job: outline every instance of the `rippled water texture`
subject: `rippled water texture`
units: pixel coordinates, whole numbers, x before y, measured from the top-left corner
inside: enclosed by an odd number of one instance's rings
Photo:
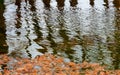
[[[45,53],[51,53],[56,54],[59,56],[63,56],[67,62],[70,58],[70,60],[75,62],[78,63],[85,61],[91,62],[95,62],[106,65],[110,68],[116,68],[116,69],[120,68],[120,0],[15,0],[4,0],[4,6],[1,1],[0,7],[1,6],[6,8],[4,9],[5,8],[0,9],[0,18],[2,18],[2,22],[0,22],[1,26],[0,27],[0,36],[2,40],[2,45],[0,42],[1,49],[5,50],[8,46],[8,54],[13,56],[26,57],[34,58],[37,55],[41,55]],[[1,14],[3,12],[4,20]]]

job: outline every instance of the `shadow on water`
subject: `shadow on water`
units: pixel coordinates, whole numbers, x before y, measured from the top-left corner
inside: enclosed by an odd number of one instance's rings
[[[57,54],[58,56],[62,56],[67,59],[69,59],[77,63],[80,63],[84,61],[100,63],[101,64],[107,65],[109,69],[116,69],[120,68],[120,46],[120,17],[120,10],[120,1],[118,0],[111,1],[107,0],[69,0],[34,0],[36,1],[30,0],[18,0],[15,2],[11,0],[12,1],[5,0],[4,5],[5,3],[5,10],[0,8],[2,15],[4,11],[4,19],[0,13],[0,17],[2,18],[0,29],[0,35],[3,40],[0,44],[1,47],[7,47],[5,44],[5,40],[9,48],[8,49],[8,53],[12,56],[27,57],[34,58],[35,56],[47,53]],[[3,2],[1,2],[1,7],[4,7]],[[4,20],[5,17],[5,21]]]

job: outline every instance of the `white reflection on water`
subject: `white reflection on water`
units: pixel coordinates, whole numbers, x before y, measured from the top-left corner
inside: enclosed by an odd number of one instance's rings
[[[70,5],[69,0],[65,0],[64,4],[65,2],[64,10],[60,11],[57,8],[57,3],[55,0],[51,0],[50,3],[51,7],[49,10],[45,9],[44,8],[44,3],[40,0],[36,0],[34,4],[34,5],[36,9],[37,10],[33,11],[30,10],[32,5],[29,4],[29,1],[25,2],[24,0],[21,3],[19,12],[21,13],[19,19],[17,16],[17,7],[18,6],[13,3],[5,1],[6,7],[4,15],[6,23],[6,31],[7,37],[6,35],[7,40],[6,40],[9,47],[9,54],[13,51],[22,51],[25,56],[29,55],[30,53],[33,58],[37,55],[41,55],[41,52],[38,52],[38,50],[47,50],[47,52],[54,53],[55,49],[56,50],[57,54],[63,56],[67,59],[70,55],[71,56],[73,61],[76,62],[81,62],[85,60],[87,61],[94,62],[99,62],[103,64],[107,64],[112,65],[112,61],[111,54],[107,47],[107,39],[108,37],[112,39],[114,39],[113,34],[114,36],[114,30],[115,28],[113,24],[114,20],[114,10],[112,6],[111,8],[111,1],[109,1],[109,9],[106,9],[104,5],[103,7],[104,1],[102,0],[95,0],[95,4],[92,8],[89,3],[90,3],[89,0],[78,0],[78,4],[76,8],[77,9],[70,7]],[[16,28],[17,20],[20,22],[20,28]],[[67,50],[72,50],[75,52],[68,53],[67,54]],[[17,32],[21,33],[18,36]],[[38,39],[37,40],[37,41],[34,40]]]
[[[16,44],[15,45],[17,38],[16,35],[16,30],[17,30],[15,26],[16,22],[16,17],[17,19],[16,12],[17,7],[14,3],[12,4],[6,5],[6,9],[4,15],[6,23],[6,28],[7,32],[6,30],[7,38],[7,43],[10,47],[9,48],[9,52],[11,52],[14,47],[15,49]],[[12,42],[11,39],[15,42],[15,43],[10,43]]]
[[[89,3],[89,0],[83,0],[85,1],[82,0],[78,0],[78,4],[77,7],[83,9],[87,9],[91,7]]]
[[[103,11],[105,7],[103,6],[104,2],[103,0],[95,0],[95,8],[100,9],[98,10],[102,9],[101,10],[103,9]]]
[[[57,4],[56,0],[51,0],[50,4],[51,8],[56,9],[57,9]]]
[[[32,57],[36,57],[34,56],[42,54],[41,53],[36,51],[36,49],[43,48],[35,43],[37,42],[32,41],[36,38],[38,37],[36,36],[34,31],[34,27],[33,23],[34,23],[32,20],[32,12],[31,12],[29,3],[27,3],[23,0],[21,3],[21,7],[19,12],[21,13],[21,17],[20,20],[21,26],[20,28],[16,28],[16,23],[17,23],[16,19],[20,19],[17,16],[16,9],[17,11],[17,6],[13,3],[14,4],[10,4],[6,5],[6,12],[5,10],[4,16],[6,20],[5,19],[6,23],[5,21],[6,25],[6,29],[7,39],[6,41],[9,47],[9,51],[8,55],[9,54],[16,51],[16,55],[17,53],[19,56],[19,52],[20,54],[22,53],[24,57],[29,56],[25,53],[24,53],[27,49],[31,55],[32,53]],[[17,33],[19,32],[20,34],[18,35]]]

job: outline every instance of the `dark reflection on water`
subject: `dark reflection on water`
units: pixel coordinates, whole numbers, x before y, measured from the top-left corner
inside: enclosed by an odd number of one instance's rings
[[[45,6],[45,8],[48,8],[46,9],[50,8],[50,0],[42,0]]]
[[[70,4],[73,8],[74,7],[78,4],[77,0],[70,0]]]
[[[109,4],[108,0],[104,0],[105,4],[103,5],[106,6],[108,8],[109,8]]]
[[[90,4],[93,8],[94,4],[94,0],[90,0]]]
[[[64,4],[65,6],[64,1],[66,0],[56,0],[57,2],[57,6],[59,10],[63,10],[64,8]]]
[[[120,56],[119,50],[120,50],[120,19],[120,1],[118,0],[113,0],[115,1],[109,0],[70,0],[72,1],[66,0],[35,0],[37,1],[29,0],[17,0],[16,2],[11,0],[12,1],[5,0],[4,4],[5,6],[5,10],[2,9],[2,13],[4,10],[5,25],[6,23],[6,42],[9,48],[8,49],[8,54],[13,56],[26,57],[34,58],[35,56],[43,54],[47,52],[47,53],[51,53],[56,54],[59,56],[63,56],[65,59],[69,59],[74,62],[79,63],[85,61],[91,62],[95,62],[106,65],[111,69],[115,68],[116,69],[120,68],[120,60],[119,56]],[[5,35],[3,36],[2,36],[5,43]],[[2,35],[5,33],[3,30]]]
[[[115,63],[115,67],[116,69],[120,68],[120,57],[119,59],[120,55],[120,0],[114,0],[113,3],[117,10],[116,9],[115,16],[115,22],[114,20],[115,29],[114,34],[115,32],[114,36],[115,40],[114,38],[114,45],[111,45],[112,48],[111,49],[113,53],[112,54],[114,60],[113,63],[114,65]]]
[[[113,50],[112,48],[113,56],[114,60],[115,59],[113,62],[114,65],[115,63],[115,67],[117,70],[120,66],[120,57],[119,59],[120,55],[120,11],[116,11],[115,15],[116,17],[115,16],[115,21],[114,26],[115,24],[115,29],[114,34],[115,32],[114,36],[115,40],[114,38],[114,47],[112,44]],[[119,65],[119,66],[118,67],[118,65]]]
[[[4,1],[5,0],[0,0],[0,54],[5,53],[7,53],[8,46],[6,44],[5,39],[6,41],[5,35],[6,37],[5,32],[5,27],[3,14],[4,10],[4,3],[3,5]]]
[[[120,0],[114,0],[113,2],[114,6],[118,9],[120,9]]]

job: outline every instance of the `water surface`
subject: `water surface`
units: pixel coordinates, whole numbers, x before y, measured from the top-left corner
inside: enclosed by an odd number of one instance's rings
[[[68,60],[69,59],[77,63],[80,63],[84,61],[100,63],[108,66],[108,68],[116,68],[116,69],[120,68],[120,1],[118,0],[69,0],[34,0],[36,1],[30,0],[5,0],[4,3],[5,9],[1,11],[4,11],[3,15],[5,19],[4,23],[5,23],[5,31],[6,36],[4,36],[4,40],[6,41],[8,48],[8,54],[13,55],[11,56],[28,57],[33,58],[38,55],[43,55],[41,54],[48,53],[57,54],[58,56],[62,56]]]

